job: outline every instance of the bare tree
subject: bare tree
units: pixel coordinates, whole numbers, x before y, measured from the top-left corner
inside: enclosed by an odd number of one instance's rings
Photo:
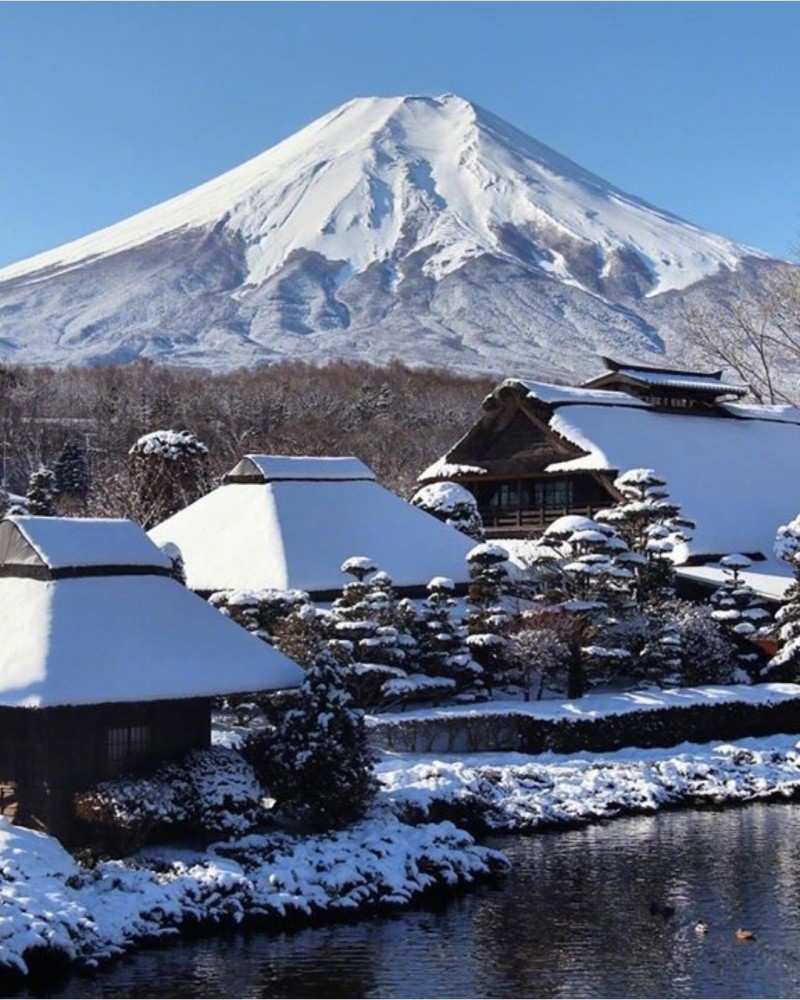
[[[690,332],[693,343],[710,361],[733,371],[742,381],[756,400],[765,403],[800,403],[800,266],[788,265],[775,267],[763,274],[757,284],[740,279],[726,293],[705,301],[685,304],[681,311],[682,320]]]

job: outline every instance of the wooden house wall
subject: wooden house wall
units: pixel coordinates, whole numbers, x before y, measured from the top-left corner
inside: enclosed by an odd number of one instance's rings
[[[108,731],[127,727],[149,727],[149,745],[138,761],[140,768],[149,769],[164,761],[178,757],[193,749],[207,747],[210,743],[210,699],[188,699],[184,700],[60,707],[41,709],[0,707],[0,812],[16,823],[50,832],[70,843],[75,832],[72,801],[75,793],[116,775],[108,760]]]
[[[553,432],[548,425],[553,410],[539,401],[520,398],[514,391],[506,390],[485,413],[479,422],[447,456],[448,461],[457,464],[477,466],[486,471],[479,475],[467,473],[451,477],[475,494],[487,537],[524,537],[542,530],[559,517],[569,513],[591,516],[614,502],[615,496],[608,473],[584,471],[553,473],[544,471],[553,464],[584,455],[582,451]]]

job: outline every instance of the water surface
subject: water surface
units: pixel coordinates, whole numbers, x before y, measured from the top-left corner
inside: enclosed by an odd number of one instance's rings
[[[74,997],[643,997],[800,997],[800,862],[796,836],[800,828],[800,804],[768,804],[716,812],[678,812],[621,820],[576,831],[491,839],[491,844],[508,852],[515,870],[501,882],[439,905],[345,925],[274,935],[256,932],[193,941],[139,953],[90,978],[78,977],[18,996]],[[755,942],[739,942],[734,933],[740,925],[756,932]],[[651,914],[651,904],[676,910],[672,917]],[[700,936],[693,928],[699,918],[710,924],[708,933]]]

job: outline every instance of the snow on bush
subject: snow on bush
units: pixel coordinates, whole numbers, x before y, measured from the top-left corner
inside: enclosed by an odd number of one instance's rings
[[[392,678],[383,683],[382,690],[385,699],[388,704],[400,702],[404,704],[413,701],[437,701],[455,693],[456,683],[452,678],[431,676],[419,674],[411,674],[400,678]]]
[[[153,455],[169,461],[182,462],[192,458],[200,458],[208,455],[208,448],[190,432],[185,430],[179,431],[167,429],[153,431],[139,437],[129,451],[129,455]]]
[[[91,871],[81,869],[54,838],[0,821],[0,967],[26,975],[36,949],[89,968],[134,946],[137,941],[174,937],[184,924],[237,925],[248,917],[287,919],[331,917],[407,905],[429,889],[470,884],[509,864],[500,853],[476,845],[472,837],[447,822],[413,827],[389,817],[364,822],[341,833],[301,838],[284,835],[258,835],[214,845],[204,853],[172,848],[127,860],[99,862]]]
[[[475,496],[469,490],[457,483],[451,482],[435,482],[423,486],[413,496],[409,502],[479,542],[483,537],[484,531]]]
[[[577,758],[553,756],[546,760],[517,754],[479,755],[478,762],[427,760],[384,760],[378,772],[382,787],[379,802],[402,818],[420,821],[431,815],[450,815],[469,819],[475,826],[504,831],[530,831],[553,825],[575,826],[637,812],[652,812],[668,806],[749,802],[771,798],[792,798],[800,794],[800,752],[797,745],[787,750],[775,750],[769,738],[757,741],[760,750],[725,744],[714,747],[694,746],[681,753],[667,750],[629,751],[606,755],[584,753]]]
[[[94,825],[123,834],[122,843],[129,847],[143,843],[153,836],[161,836],[178,828],[212,836],[240,835],[254,828],[264,817],[263,792],[252,768],[236,750],[220,747],[193,751],[179,762],[165,764],[151,777],[127,778],[104,782],[76,796],[76,812],[79,818]]]

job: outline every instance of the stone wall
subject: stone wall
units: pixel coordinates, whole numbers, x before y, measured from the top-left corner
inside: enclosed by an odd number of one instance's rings
[[[370,726],[370,741],[377,750],[424,753],[456,753],[490,751],[516,751],[534,754],[545,752],[570,753],[581,751],[606,752],[626,747],[669,747],[684,742],[702,743],[784,733],[800,733],[800,701],[799,697],[754,704],[749,701],[700,704],[629,711],[590,718],[541,718],[521,712],[447,713],[440,711],[436,716],[427,718],[375,717]]]

